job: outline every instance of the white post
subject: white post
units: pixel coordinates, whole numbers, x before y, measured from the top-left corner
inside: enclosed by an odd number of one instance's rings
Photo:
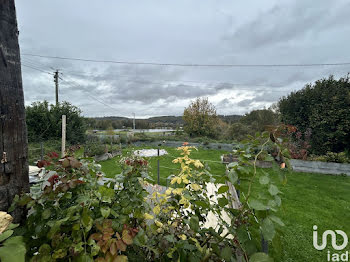
[[[64,157],[65,155],[66,139],[66,115],[62,115],[62,142],[61,153],[61,157]]]

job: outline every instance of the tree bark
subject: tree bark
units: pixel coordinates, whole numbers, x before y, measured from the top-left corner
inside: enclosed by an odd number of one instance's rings
[[[7,211],[10,206],[15,195],[24,192],[29,192],[29,182],[27,157],[28,151],[24,100],[22,82],[19,45],[18,40],[18,31],[15,4],[14,0],[0,0],[0,161],[0,211]],[[27,217],[24,209],[18,208],[11,213],[15,222],[19,222]]]

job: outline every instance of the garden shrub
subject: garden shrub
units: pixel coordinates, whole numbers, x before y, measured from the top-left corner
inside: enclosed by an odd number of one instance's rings
[[[278,229],[284,223],[276,216],[276,212],[281,205],[280,191],[265,172],[259,173],[256,168],[256,161],[270,144],[281,147],[280,143],[271,141],[268,133],[264,133],[245,144],[236,152],[239,161],[228,166],[225,182],[235,185],[241,192],[242,198],[238,209],[232,208],[233,194],[226,184],[220,184],[216,191],[217,201],[213,201],[213,195],[206,190],[207,183],[216,183],[215,177],[205,168],[201,162],[190,158],[191,151],[196,149],[185,144],[179,148],[180,156],[172,161],[180,167],[180,173],[172,178],[170,187],[163,193],[155,192],[151,195],[144,189],[149,180],[146,160],[133,156],[121,159],[120,164],[123,168],[122,172],[109,181],[102,181],[103,174],[94,163],[80,162],[69,156],[59,160],[56,154],[52,154],[45,160],[46,168],[55,172],[37,193],[27,194],[15,199],[14,205],[26,206],[30,211],[23,229],[27,250],[27,257],[32,261],[187,261],[234,261],[238,259],[245,261],[272,261],[270,257],[260,251],[260,232],[272,246],[275,253],[279,253]],[[211,212],[217,219],[216,227],[204,227]],[[253,194],[252,186],[254,181],[258,181],[266,190]],[[223,212],[227,215],[228,219],[223,219]]]
[[[96,141],[98,142],[93,141],[89,141],[85,144],[84,151],[86,156],[91,157],[101,155],[107,152],[108,152],[108,148],[105,144],[101,144],[103,143]]]
[[[319,161],[326,162],[345,163],[350,163],[350,158],[347,154],[346,152],[335,153],[333,152],[327,152],[326,155],[317,156],[313,155],[311,157],[310,156],[308,160]]]

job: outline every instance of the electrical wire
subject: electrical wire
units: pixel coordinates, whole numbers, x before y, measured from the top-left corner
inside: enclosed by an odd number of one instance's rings
[[[106,103],[101,100],[97,99],[97,98],[92,96],[85,90],[86,95],[93,99],[94,100],[114,110],[118,110],[117,111],[119,110],[115,108]],[[81,86],[76,83],[76,82],[72,80],[69,82],[61,77],[60,78],[61,80],[67,84],[72,87],[79,87]],[[70,82],[74,83],[73,86]]]
[[[103,63],[123,64],[130,65],[142,65],[161,66],[165,66],[188,67],[308,67],[331,66],[337,66],[350,65],[350,62],[325,63],[315,63],[293,64],[209,64],[187,63],[168,63],[146,62],[125,61],[109,60],[99,60],[80,58],[67,57],[53,56],[42,55],[26,53],[22,53],[21,55],[28,56],[45,58],[65,60],[76,61]]]
[[[33,69],[34,70],[41,71],[39,72],[45,73],[51,75],[55,75],[53,73],[47,72],[41,69],[34,67],[33,66],[22,63],[21,64],[22,66]]]

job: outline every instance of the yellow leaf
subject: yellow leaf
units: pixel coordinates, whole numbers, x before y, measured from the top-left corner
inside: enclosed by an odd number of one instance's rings
[[[153,216],[147,213],[146,214],[145,212],[144,217],[146,220],[150,220],[154,218]]]
[[[195,167],[199,168],[203,168],[205,166],[198,160],[197,159],[194,163]]]
[[[163,227],[163,225],[160,221],[156,220],[155,223],[158,227]]]
[[[158,205],[154,207],[153,210],[154,214],[157,215],[160,213],[160,206]]]
[[[171,184],[175,184],[177,182],[177,178],[179,177],[175,177],[171,180]]]
[[[177,183],[180,184],[181,184],[182,181],[180,177],[177,177]]]
[[[173,193],[179,195],[181,194],[184,189],[182,188],[177,188],[173,190]]]
[[[172,193],[172,189],[170,188],[168,188],[165,192],[166,195],[170,195]]]
[[[180,237],[179,238],[183,240],[186,240],[187,238],[187,236],[183,234],[178,236]]]
[[[191,188],[196,191],[200,190],[202,188],[197,184],[190,184]]]

